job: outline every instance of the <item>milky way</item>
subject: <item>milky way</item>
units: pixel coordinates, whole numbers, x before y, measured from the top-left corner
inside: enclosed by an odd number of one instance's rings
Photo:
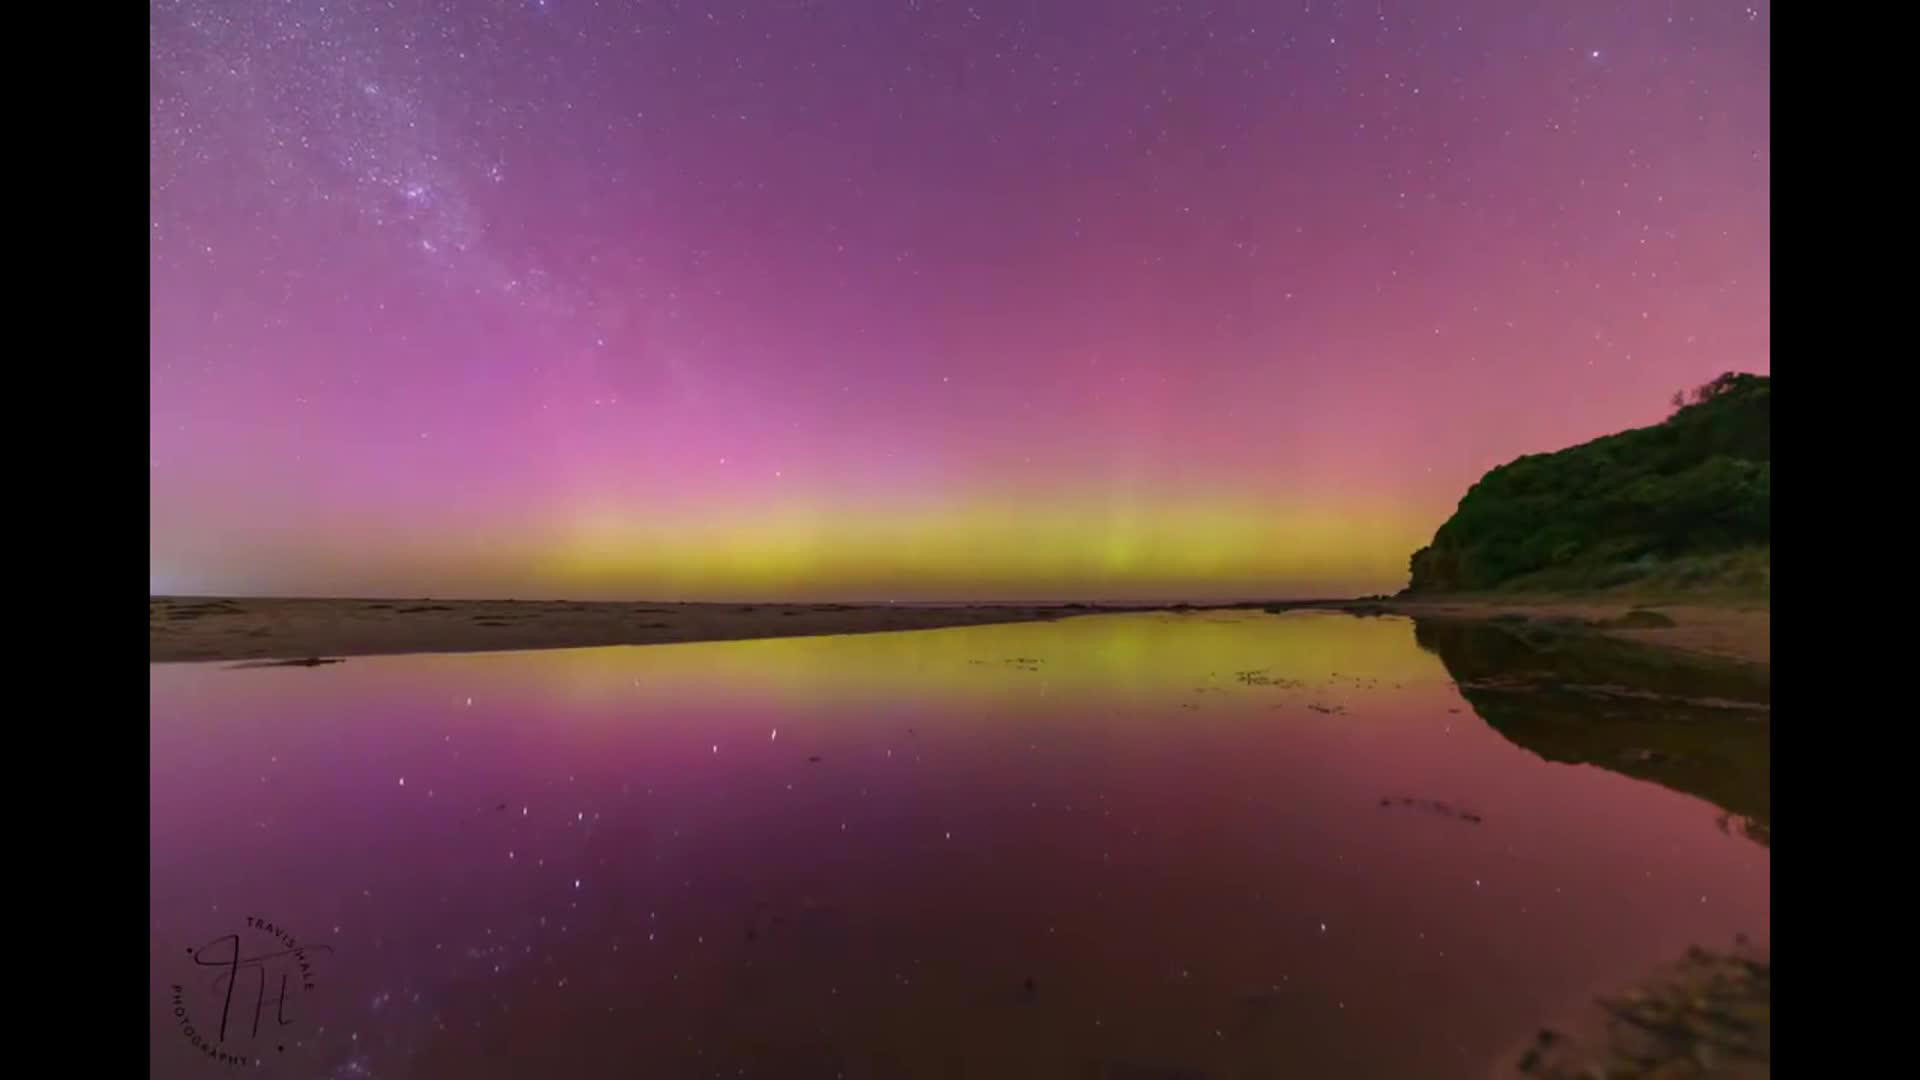
[[[1053,2],[283,2],[153,4],[151,10],[151,587],[170,592],[711,597],[1204,597],[1374,591],[1404,584],[1406,560],[1483,470],[1506,459],[1660,419],[1670,393],[1728,370],[1769,371],[1769,13],[1747,3]]]

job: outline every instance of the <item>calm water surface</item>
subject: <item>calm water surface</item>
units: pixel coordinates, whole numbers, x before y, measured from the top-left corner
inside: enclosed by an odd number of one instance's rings
[[[1516,690],[1509,673],[1583,663],[1581,683],[1668,682],[1619,658],[1544,655],[1513,634],[1305,612],[1124,615],[892,634],[514,653],[363,658],[311,670],[151,664],[151,1054],[153,1076],[420,1077],[1488,1077],[1542,1025],[1700,945],[1769,939],[1765,712],[1608,694]],[[245,1071],[196,1051],[226,1016],[224,1051],[263,1063]],[[222,978],[229,934],[247,957],[301,948]]]

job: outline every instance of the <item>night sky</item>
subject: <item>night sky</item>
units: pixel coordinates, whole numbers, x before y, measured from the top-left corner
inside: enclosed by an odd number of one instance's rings
[[[1407,559],[1489,466],[1664,417],[1669,396],[1726,370],[1770,371],[1769,9],[1729,2],[938,0],[152,2],[150,10],[151,590],[164,593],[701,599],[1202,598],[1350,594],[1403,586]]]

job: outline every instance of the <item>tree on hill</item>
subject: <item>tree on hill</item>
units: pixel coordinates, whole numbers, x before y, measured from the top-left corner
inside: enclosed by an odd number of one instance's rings
[[[1676,412],[1692,404],[1701,404],[1754,384],[1754,380],[1764,381],[1766,377],[1728,371],[1690,391],[1676,391],[1669,403]]]

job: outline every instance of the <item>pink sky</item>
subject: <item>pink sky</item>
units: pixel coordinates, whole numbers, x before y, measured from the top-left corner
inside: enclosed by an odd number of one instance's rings
[[[1728,369],[1769,372],[1769,16],[1759,5],[1461,3],[1399,13],[1386,5],[916,4],[877,15],[809,5],[745,5],[716,19],[557,1],[457,8],[293,4],[243,14],[200,2],[155,5],[151,38],[151,589],[173,593],[890,598],[1273,596],[1388,591],[1469,484],[1493,464],[1663,418],[1667,396]]]

